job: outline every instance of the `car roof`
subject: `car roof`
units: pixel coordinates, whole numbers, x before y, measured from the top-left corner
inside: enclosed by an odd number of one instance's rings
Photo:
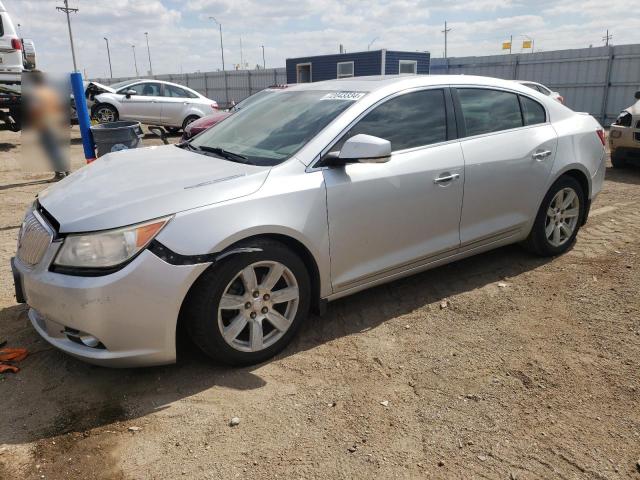
[[[162,80],[154,79],[150,79],[145,78],[141,79],[131,79],[131,84],[146,83],[158,83],[170,85],[189,90],[194,92],[197,93],[196,91],[189,87],[179,84],[172,82]]]
[[[465,75],[380,75],[377,76],[353,77],[341,79],[291,85],[290,90],[313,90],[352,91],[373,92],[391,87],[402,88],[407,88],[427,86],[466,85],[497,87],[512,89],[529,88],[520,86],[511,80],[506,80],[490,77]]]

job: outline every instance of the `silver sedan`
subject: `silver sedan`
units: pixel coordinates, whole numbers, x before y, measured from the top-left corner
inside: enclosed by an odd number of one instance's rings
[[[510,81],[470,76],[379,77],[345,79],[294,86],[269,96],[249,109],[240,111],[187,143],[108,154],[41,193],[28,211],[19,234],[17,255],[12,262],[18,299],[30,305],[29,317],[34,327],[49,343],[87,362],[111,366],[140,366],[175,362],[176,329],[182,323],[197,346],[216,360],[239,366],[264,361],[285,347],[303,324],[310,310],[322,312],[330,301],[370,287],[517,241],[539,256],[560,255],[571,247],[605,178],[604,131],[590,115],[573,112],[547,96]]]
[[[154,80],[130,80],[109,86],[93,83],[89,84],[89,91],[93,92],[92,99],[92,116],[100,123],[111,122],[119,120],[132,120],[139,121],[144,124],[160,125],[176,131],[183,129],[190,123],[198,119],[216,112],[218,108],[218,103],[187,87],[169,82]]]

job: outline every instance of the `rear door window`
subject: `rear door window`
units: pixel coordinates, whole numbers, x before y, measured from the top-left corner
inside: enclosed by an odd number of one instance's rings
[[[186,90],[173,85],[164,84],[164,97],[185,98],[193,98],[196,96]]]
[[[544,107],[541,104],[534,100],[524,96],[520,96],[521,103],[524,120],[525,125],[531,125],[545,123],[546,121],[546,115]]]
[[[444,91],[440,88],[409,93],[395,97],[376,107],[358,122],[341,141],[340,145],[349,137],[359,134],[366,134],[389,140],[393,151],[417,147],[445,141],[447,140],[447,122]]]
[[[477,88],[459,88],[457,90],[466,129],[466,135],[471,136],[512,129],[524,126],[517,94],[496,90]]]

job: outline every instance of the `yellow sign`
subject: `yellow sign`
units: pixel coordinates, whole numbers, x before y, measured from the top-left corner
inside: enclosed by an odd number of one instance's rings
[[[530,40],[524,40],[522,46],[523,49],[528,49],[532,48],[532,41]]]
[[[510,50],[511,48],[511,42],[503,42],[502,45],[502,49],[505,50]]]

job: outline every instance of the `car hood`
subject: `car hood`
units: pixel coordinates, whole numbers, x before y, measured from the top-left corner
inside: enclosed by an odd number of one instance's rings
[[[271,168],[237,163],[184,150],[173,145],[129,150],[108,154],[47,189],[39,195],[39,202],[60,225],[60,233],[95,231],[121,227],[187,210],[252,194],[262,186]]]

